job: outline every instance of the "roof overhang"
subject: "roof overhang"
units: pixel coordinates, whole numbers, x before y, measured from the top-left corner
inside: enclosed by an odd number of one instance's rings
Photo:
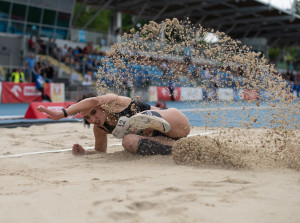
[[[124,12],[135,16],[135,21],[141,19],[159,21],[169,18],[175,17],[179,19],[185,19],[188,17],[194,25],[200,24],[206,28],[210,28],[224,32],[233,38],[242,40],[255,37],[266,38],[269,45],[276,46],[288,46],[300,44],[300,16],[291,11],[280,9],[257,0],[183,0],[103,0],[76,0],[79,2],[97,7],[101,10],[107,9]]]

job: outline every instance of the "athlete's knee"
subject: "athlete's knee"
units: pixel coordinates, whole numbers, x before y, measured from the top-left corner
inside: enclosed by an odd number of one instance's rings
[[[138,142],[137,136],[132,134],[129,134],[124,136],[122,142],[122,146],[123,146],[125,150],[132,152],[135,152],[137,148]]]
[[[180,112],[178,109],[174,108],[168,108],[166,111],[173,113],[179,113],[177,112],[181,113]]]
[[[185,136],[187,136],[190,132],[190,125],[188,121],[183,127],[182,129],[184,137]]]

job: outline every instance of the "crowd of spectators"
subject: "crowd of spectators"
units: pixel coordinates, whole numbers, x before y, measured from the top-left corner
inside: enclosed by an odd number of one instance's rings
[[[56,71],[50,61],[47,61],[42,58],[44,57],[38,57],[37,61],[34,53],[30,53],[28,57],[26,58],[25,63],[25,69],[22,69],[22,67],[18,67],[17,69],[13,69],[12,73],[7,75],[6,81],[10,81],[16,83],[23,83],[27,82],[31,83],[35,83],[37,89],[41,92],[43,101],[44,100],[51,101],[49,97],[46,95],[44,95],[44,84],[47,83],[51,83],[55,80],[56,76]]]
[[[25,62],[25,80],[23,81],[30,82],[35,82],[38,77],[41,76],[46,83],[52,83],[56,77],[57,72],[56,71],[50,61],[46,61],[43,57],[38,57],[37,61],[34,53],[30,53]]]
[[[32,53],[45,55],[53,57],[53,58],[71,68],[72,73],[70,75],[70,83],[78,83],[84,86],[90,86],[96,82],[96,76],[97,70],[99,66],[101,58],[104,55],[101,51],[101,47],[97,46],[96,47],[91,43],[86,44],[84,47],[77,46],[75,47],[68,46],[66,43],[63,47],[59,47],[56,43],[56,40],[52,38],[45,40],[39,37],[31,37],[28,41],[28,48]],[[31,70],[32,70],[31,62],[29,58],[28,65]],[[81,82],[78,74],[82,74],[83,80]]]
[[[37,77],[41,76],[45,82],[46,83],[51,83],[56,77],[56,71],[50,61],[46,61],[41,57],[39,57],[37,61],[34,53],[30,53],[28,57],[26,58],[25,62],[25,66],[24,70],[21,66],[16,69],[13,69],[11,74],[8,74],[6,80],[9,81],[16,83],[33,82],[35,82]]]
[[[49,55],[54,58],[63,63],[71,67],[78,72],[84,74],[89,71],[93,71],[97,70],[98,63],[100,56],[103,56],[103,53],[101,51],[101,47],[95,47],[91,42],[87,44],[83,48],[79,46],[75,47],[76,48],[71,47],[66,44],[62,47],[58,47],[55,39],[49,37],[48,41],[45,41],[39,37],[37,37],[35,42],[32,37],[28,41],[28,48],[37,54]]]

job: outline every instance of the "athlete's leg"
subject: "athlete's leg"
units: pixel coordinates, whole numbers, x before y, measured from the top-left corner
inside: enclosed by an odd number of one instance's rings
[[[124,136],[122,143],[122,145],[127,151],[137,153],[143,155],[155,155],[157,154],[166,155],[171,153],[172,147],[175,142],[173,139],[161,136],[153,137],[144,136],[132,134],[129,134]]]
[[[165,135],[170,137],[173,138],[180,138],[185,137],[189,134],[190,130],[190,126],[189,122],[187,118],[183,113],[178,110],[174,108],[168,108],[170,109],[162,110],[150,110],[150,114],[152,111],[154,117],[154,121],[153,124],[155,127],[154,129],[164,133]],[[149,111],[144,111],[131,118],[131,125],[140,129],[142,129],[143,125],[142,125],[144,120],[145,122],[145,128],[151,128],[151,126],[152,122],[150,122],[151,118],[147,118]],[[167,122],[167,125],[164,121],[160,123],[158,120],[161,118]],[[167,129],[167,131],[163,130]]]
[[[186,137],[190,132],[190,124],[188,118],[181,112],[177,109],[173,108],[168,108],[170,109],[163,110],[159,110],[157,111],[162,117],[165,120],[170,124],[171,128],[171,129],[166,135],[173,138],[179,138]]]
[[[144,111],[133,116],[129,119],[129,127],[130,131],[143,130],[150,128],[154,130],[157,130],[163,133],[166,133],[170,131],[170,124],[165,120],[162,117],[157,111],[153,111],[147,110],[148,111]]]

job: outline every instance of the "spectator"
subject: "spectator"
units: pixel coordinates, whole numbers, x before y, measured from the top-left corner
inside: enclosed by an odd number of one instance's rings
[[[81,65],[78,59],[75,59],[74,62],[74,69],[79,72],[81,72]]]
[[[42,95],[42,98],[43,102],[45,100],[51,102],[51,100],[49,96],[47,95],[45,95],[44,90],[45,79],[44,78],[46,75],[47,74],[43,72],[41,68],[38,68],[36,74],[35,80],[36,88],[40,91]]]
[[[79,46],[78,46],[73,50],[72,51],[72,55],[75,57],[79,58],[81,55],[81,50]]]
[[[37,38],[36,44],[37,42],[36,46],[37,45],[36,51],[37,53],[46,54],[46,45],[43,39],[39,36]]]
[[[61,56],[63,58],[61,58],[63,62],[65,58],[68,54],[69,53],[67,45],[65,44],[63,48],[61,50]]]
[[[83,51],[85,52],[83,53],[89,54],[93,54],[94,52],[93,53],[94,49],[93,51],[93,46],[92,42],[89,42],[86,47],[85,47]]]
[[[33,52],[34,50],[34,45],[33,36],[30,36],[29,40],[28,38],[28,47],[29,51]]]
[[[299,99],[300,95],[300,73],[296,73],[294,77],[294,90],[296,90],[296,95]]]
[[[85,63],[85,69],[88,70],[93,70],[94,68],[93,60],[92,59],[90,55],[89,57],[86,53],[85,58],[86,58]]]
[[[64,63],[69,66],[71,65],[71,57],[70,56],[66,56],[64,60]]]
[[[21,67],[20,67],[12,73],[11,78],[11,82],[18,83],[26,82],[25,81],[24,72],[23,74]]]
[[[294,87],[293,74],[291,74],[287,73],[286,79],[287,83],[287,87],[288,87],[291,93],[293,93]]]
[[[28,81],[30,82],[34,82],[35,75],[34,72],[35,61],[36,63],[35,57],[33,53],[30,53],[29,57],[27,58],[25,62],[26,70],[26,76]]]
[[[87,86],[87,87],[91,86],[91,82],[92,80],[90,72],[91,73],[89,70],[84,76],[84,79],[82,83],[83,86]]]
[[[168,88],[171,96],[171,101],[175,101],[174,94],[175,86],[174,88],[174,83],[171,77],[169,80]]]
[[[74,72],[75,73],[72,73],[71,77],[71,81],[72,83],[76,83],[79,82],[79,78],[78,74]]]
[[[208,71],[206,67],[203,67],[203,69],[204,75],[203,73],[205,80],[210,80],[211,76],[210,72]]]
[[[46,73],[46,77],[45,82],[48,83],[52,83],[54,78],[56,74],[56,72],[53,67],[50,61],[48,61],[47,64]]]
[[[37,68],[45,69],[43,68],[45,68],[45,64],[43,58],[40,56],[38,61],[35,65],[35,70],[37,70]]]
[[[56,46],[55,39],[53,38],[49,38],[47,44],[47,50],[48,50],[47,54],[53,55],[55,50],[56,50]]]

